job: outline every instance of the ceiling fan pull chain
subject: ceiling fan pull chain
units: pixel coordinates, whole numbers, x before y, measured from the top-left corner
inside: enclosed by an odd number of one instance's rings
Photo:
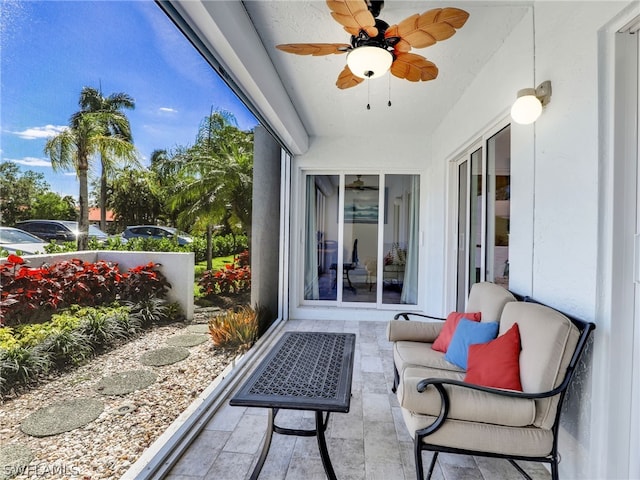
[[[388,73],[388,107],[391,107],[392,104],[391,99],[391,75],[392,74]]]
[[[367,101],[368,101],[366,109],[369,110],[371,109],[370,104],[370,79],[368,79],[367,82]]]

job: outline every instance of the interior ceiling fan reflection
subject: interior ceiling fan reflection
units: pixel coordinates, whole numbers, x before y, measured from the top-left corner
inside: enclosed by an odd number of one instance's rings
[[[356,180],[346,185],[345,184],[345,189],[356,190],[378,190],[378,186],[369,186],[365,185],[365,182],[361,179],[362,175],[356,175]]]

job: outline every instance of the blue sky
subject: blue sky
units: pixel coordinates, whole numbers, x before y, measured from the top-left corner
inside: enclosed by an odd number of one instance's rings
[[[47,138],[67,125],[71,115],[78,110],[78,100],[81,89],[85,86],[100,88],[105,96],[117,92],[127,93],[135,99],[136,109],[126,112],[131,124],[135,145],[145,166],[152,151],[193,144],[199,123],[212,110],[227,110],[234,114],[240,128],[251,129],[257,124],[256,120],[153,1],[149,0],[127,1],[30,1],[0,0],[2,4],[0,23],[1,34],[0,69],[0,159],[17,163],[24,169],[43,173],[53,191],[77,198],[78,186],[75,173],[54,173],[43,150]]]

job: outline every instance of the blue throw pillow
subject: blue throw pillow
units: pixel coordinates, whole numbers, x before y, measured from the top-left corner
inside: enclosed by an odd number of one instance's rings
[[[488,342],[496,338],[498,331],[498,322],[475,322],[463,318],[460,321],[453,335],[451,342],[445,355],[446,360],[466,370],[469,345],[480,344]]]

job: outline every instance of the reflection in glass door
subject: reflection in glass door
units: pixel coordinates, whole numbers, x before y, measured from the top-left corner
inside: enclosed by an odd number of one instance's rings
[[[401,304],[418,304],[419,210],[419,175],[385,175],[371,174],[313,175],[305,176],[304,245],[303,249],[304,267],[304,301],[331,301],[340,303]]]
[[[342,272],[342,301],[347,302],[366,302],[375,303],[377,290],[373,289],[378,251],[378,226],[380,215],[380,179],[378,175],[345,175],[344,210],[344,223],[342,249],[343,253]]]

